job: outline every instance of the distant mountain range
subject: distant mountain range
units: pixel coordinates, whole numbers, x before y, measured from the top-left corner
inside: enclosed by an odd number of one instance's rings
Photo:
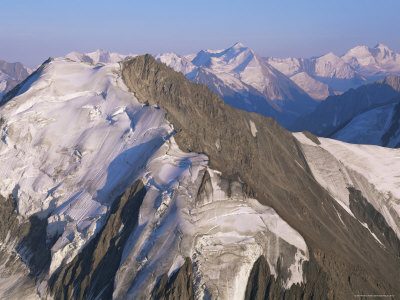
[[[161,54],[156,56],[157,60],[166,64],[175,70],[184,73],[189,80],[206,85],[225,100],[225,102],[237,108],[252,112],[257,112],[264,115],[275,117],[282,125],[288,125],[297,117],[313,110],[316,103],[306,92],[290,79],[268,63],[251,49],[237,42],[233,47],[221,50],[202,50],[195,55],[181,56],[174,53]]]
[[[331,52],[320,57],[307,59],[303,58],[266,58],[267,62],[283,73],[288,76],[301,87],[316,99],[324,99],[328,96],[342,92],[368,82],[374,81],[383,77],[393,75],[400,75],[400,54],[396,53],[384,45],[379,44],[372,48],[365,46],[358,46],[351,49],[340,57]],[[312,84],[312,80],[305,80],[304,77],[310,77],[315,80],[322,82],[325,86],[318,89],[318,85]]]
[[[14,63],[9,63],[3,60],[0,60],[0,99],[9,91],[13,88],[20,82],[26,78],[26,77],[33,71],[18,62]]]
[[[370,48],[366,46],[358,46],[353,48],[346,53],[342,58],[346,62],[360,74],[366,77],[375,77],[393,75],[400,75],[400,54],[390,49],[386,46],[382,44],[379,44],[374,47]]]
[[[343,94],[329,97],[323,102],[310,114],[302,116],[292,125],[290,129],[296,131],[300,131],[307,130],[319,136],[330,137],[347,142],[363,144],[372,144],[391,147],[400,147],[400,76],[391,76],[386,78],[372,83],[366,84],[356,89],[351,89]]]
[[[182,73],[191,81],[205,85],[224,99],[226,103],[238,108],[251,112],[256,112],[266,116],[274,117],[279,123],[287,128],[292,128],[293,121],[312,112],[317,106],[319,102],[330,96],[340,95],[350,89],[392,75],[400,75],[400,55],[386,46],[379,44],[372,48],[361,46],[354,47],[340,57],[331,52],[323,56],[312,58],[279,58],[269,57],[263,58],[254,51],[239,42],[228,48],[219,50],[202,50],[197,53],[185,55],[181,55],[174,53],[165,53],[154,56],[157,60]],[[71,52],[65,57],[75,61],[96,63],[114,63],[137,55],[133,54],[127,55],[98,50],[88,53]]]

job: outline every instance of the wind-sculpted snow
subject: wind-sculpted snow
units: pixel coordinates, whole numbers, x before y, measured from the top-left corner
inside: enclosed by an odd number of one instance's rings
[[[349,195],[350,195],[349,188],[353,187],[361,192],[364,196],[380,214],[384,217],[386,222],[400,239],[400,150],[368,145],[355,145],[325,138],[318,138],[320,144],[316,144],[308,138],[302,133],[295,133],[294,136],[300,141],[308,163],[315,178],[349,214],[354,216],[350,208]]]
[[[111,201],[131,184],[134,176],[138,176],[147,159],[163,142],[163,140],[173,129],[164,121],[164,115],[162,111],[140,105],[131,94],[125,91],[118,74],[120,68],[118,64],[98,68],[85,64],[57,60],[46,65],[39,78],[31,84],[26,92],[16,97],[0,108],[0,113],[4,122],[1,131],[0,156],[0,193],[5,197],[12,193],[16,199],[19,214],[27,217],[37,213],[41,218],[47,218],[49,224],[47,230],[48,238],[60,236],[52,249],[51,273],[61,264],[68,262],[95,232],[99,228]]]
[[[207,167],[208,161],[206,156],[198,154],[186,154],[180,151],[172,138],[150,160],[145,178],[148,191],[141,207],[138,227],[133,233],[125,248],[120,268],[116,277],[114,297],[134,299],[143,294],[150,294],[157,278],[166,272],[170,276],[183,265],[185,256],[193,261],[195,278],[194,283],[195,299],[201,299],[207,295],[221,299],[243,299],[248,277],[255,261],[262,255],[266,257],[275,276],[278,259],[282,259],[281,264],[287,273],[285,285],[288,289],[293,283],[303,283],[302,263],[308,259],[308,250],[303,238],[276,214],[273,209],[262,205],[255,200],[245,196],[241,182],[224,180],[219,173]]]

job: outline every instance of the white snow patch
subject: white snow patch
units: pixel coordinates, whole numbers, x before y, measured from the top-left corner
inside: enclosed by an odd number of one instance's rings
[[[362,226],[365,227],[374,238],[378,243],[384,247],[383,243],[379,240],[375,234],[370,230],[367,224],[359,221]]]
[[[185,260],[181,255],[177,255],[177,257],[175,259],[168,272],[168,276],[169,278],[177,271],[182,267],[185,261]]]
[[[257,130],[257,129],[255,124],[252,120],[248,121],[250,122],[250,126],[251,132],[254,138],[255,136],[256,138]]]

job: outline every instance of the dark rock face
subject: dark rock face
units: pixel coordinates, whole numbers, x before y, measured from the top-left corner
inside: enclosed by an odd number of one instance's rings
[[[44,271],[49,262],[48,257],[49,252],[46,242],[46,233],[43,229],[43,222],[35,216],[25,219],[18,215],[15,200],[11,195],[6,199],[0,196],[0,240],[1,244],[0,251],[0,285],[2,285],[2,281],[8,278],[13,278],[14,284],[5,289],[0,291],[0,298],[14,299],[27,297],[33,293],[35,289],[35,282],[34,277]]]
[[[47,271],[50,264],[51,254],[50,249],[55,240],[51,241],[46,241],[47,231],[47,219],[41,219],[36,216],[31,216],[28,223],[29,225],[29,230],[21,240],[17,246],[16,249],[19,255],[23,258],[25,263],[30,269],[32,275],[39,275],[43,272]]]
[[[376,235],[376,236],[386,248],[385,250],[392,253],[400,260],[400,241],[396,234],[393,230],[387,223],[384,217],[363,197],[361,192],[353,188],[349,188],[350,196],[349,194],[350,206],[351,210],[357,218],[362,222],[366,223],[371,232]]]
[[[307,283],[299,285],[299,284],[292,285],[289,289],[285,289],[282,279],[279,275],[275,278],[275,276],[271,274],[269,266],[263,255],[255,263],[249,277],[246,289],[245,299],[248,300],[281,299],[321,299],[332,298],[326,283],[326,274],[318,270],[315,260],[311,256],[311,260],[304,265],[304,270],[308,278]]]
[[[315,144],[320,145],[321,143],[318,138],[318,137],[307,131],[304,131],[303,134],[308,138],[315,143]]]
[[[211,167],[220,171],[225,178],[240,178],[254,197],[264,204],[273,207],[277,213],[303,236],[310,250],[310,256],[316,262],[312,264],[315,274],[327,274],[323,276],[311,276],[310,295],[324,295],[319,298],[344,299],[353,299],[355,294],[367,293],[390,294],[400,294],[400,279],[397,275],[400,267],[400,261],[386,255],[372,236],[365,236],[364,229],[360,223],[344,211],[312,177],[299,145],[291,133],[279,126],[273,119],[235,109],[230,106],[204,86],[190,82],[181,74],[155,61],[150,55],[136,57],[122,63],[124,81],[141,102],[159,106],[167,111],[167,117],[176,130],[175,139],[182,150],[204,153],[209,157]],[[337,212],[341,213],[344,224],[340,221]],[[251,128],[256,128],[256,133]]]
[[[169,280],[167,274],[163,275],[153,290],[151,298],[157,300],[169,300],[176,299],[187,300],[194,299],[193,282],[193,265],[190,259],[186,258],[184,263],[180,269],[173,274]]]
[[[295,131],[302,131],[307,130],[319,136],[328,137],[332,136],[335,132],[342,128],[357,115],[378,106],[397,101],[395,98],[400,95],[400,76],[393,76],[368,84],[364,85],[356,89],[351,89],[342,95],[332,96],[328,97],[325,101],[321,102],[313,112],[307,115],[299,117],[288,129]]]
[[[57,299],[112,299],[114,284],[114,278],[120,264],[123,249],[125,244],[131,233],[137,225],[139,210],[146,193],[146,190],[141,181],[137,181],[119,198],[114,201],[111,208],[109,216],[103,228],[75,258],[72,262],[59,268],[50,280],[49,285],[50,293]]]

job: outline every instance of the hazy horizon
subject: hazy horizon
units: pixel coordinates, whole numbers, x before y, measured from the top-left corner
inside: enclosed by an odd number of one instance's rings
[[[397,37],[399,27],[397,19],[400,3],[394,0],[382,2],[367,0],[343,1],[318,1],[314,0],[300,1],[287,0],[274,3],[267,1],[204,1],[200,3],[190,3],[178,0],[166,2],[156,1],[146,3],[133,1],[116,1],[112,3],[104,1],[54,1],[45,0],[40,2],[20,1],[4,1],[0,15],[0,30],[2,38],[0,45],[0,59],[12,62],[19,61],[31,67],[35,67],[50,56],[54,57],[63,56],[71,51],[90,52],[100,49],[125,54],[134,54],[174,52],[181,54],[197,52],[202,49],[219,49],[226,48],[239,41],[253,49],[262,56],[285,57],[309,57],[318,56],[331,52],[341,55],[354,46],[361,45],[372,47],[380,42],[398,53],[400,49],[400,41]]]

